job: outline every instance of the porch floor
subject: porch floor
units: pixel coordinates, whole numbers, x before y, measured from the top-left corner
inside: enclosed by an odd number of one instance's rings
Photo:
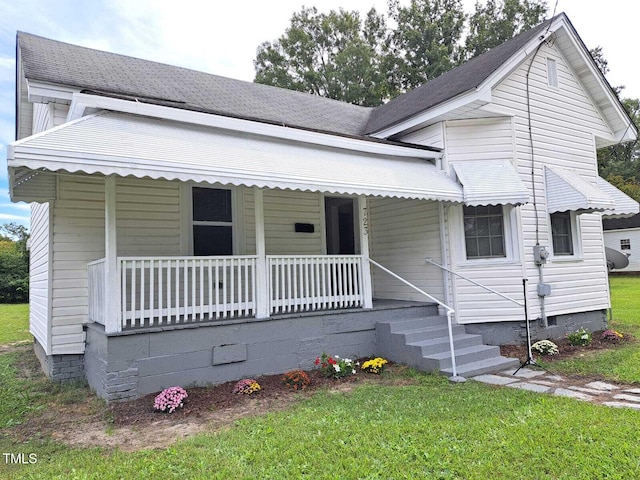
[[[181,329],[240,324],[292,318],[336,315],[350,313],[365,313],[406,308],[436,306],[434,303],[386,299],[373,299],[373,304],[371,309],[356,308],[348,308],[324,310],[319,310],[295,312],[273,315],[265,319],[258,319],[252,316],[210,320],[187,320],[164,325],[162,320],[151,326],[146,322],[141,326],[129,327],[120,332],[107,334],[107,336],[113,336],[132,335]]]

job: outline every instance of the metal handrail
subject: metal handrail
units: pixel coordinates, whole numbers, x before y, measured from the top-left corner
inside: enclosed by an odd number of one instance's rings
[[[421,289],[377,262],[369,258],[369,263],[379,268],[431,300],[446,310],[448,325],[449,342],[452,366],[452,379],[460,381],[457,372],[453,339],[452,322],[452,315],[455,314],[455,310]]]
[[[427,257],[426,262],[438,267],[471,283],[484,289],[505,299],[516,304],[521,307],[525,307],[524,303],[518,301],[491,288],[486,286],[459,273],[449,269],[435,262]]]

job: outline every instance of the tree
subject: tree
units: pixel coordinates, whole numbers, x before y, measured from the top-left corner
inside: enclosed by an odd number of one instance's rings
[[[466,60],[486,52],[490,49],[503,43],[514,36],[539,24],[545,19],[548,9],[545,0],[487,0],[486,5],[476,2],[475,11],[469,18],[469,30],[465,43],[463,59]]]
[[[603,148],[598,151],[598,163],[600,176],[601,176],[636,200],[640,201],[640,142],[637,140],[632,141]],[[623,99],[622,104],[637,129],[640,125],[640,100],[636,99]]]
[[[0,303],[22,303],[28,301],[29,287],[29,258],[26,246],[28,238],[28,231],[24,226],[13,223],[9,223],[0,226]]]
[[[388,0],[388,16],[393,22],[394,28],[387,27],[386,17],[371,9],[363,20],[358,12],[342,10],[319,13],[316,8],[304,8],[292,16],[289,26],[283,35],[273,42],[264,42],[259,46],[254,64],[256,73],[255,82],[306,92],[365,106],[376,106],[407,90],[415,88],[453,68],[462,61],[483,52],[542,20],[546,12],[546,4],[541,0],[489,0],[487,5],[476,4],[476,12],[472,15],[466,46],[461,47],[467,16],[462,7],[462,0],[411,0],[407,6],[401,5],[399,0]]]
[[[408,6],[400,6],[399,0],[389,0],[389,14],[398,26],[389,35],[390,51],[395,64],[393,80],[395,84],[392,90],[396,92],[406,91],[417,87],[453,68],[456,64],[460,53],[458,47],[463,31],[466,17],[460,0],[412,0]]]
[[[292,16],[290,28],[275,42],[265,42],[260,45],[254,64],[256,71],[255,82],[306,92],[360,105],[375,106],[390,96],[389,85],[386,75],[384,39],[387,31],[384,16],[378,15],[375,9],[371,9],[363,22],[356,11],[349,12],[342,9],[325,14],[320,13],[315,8],[305,8]]]

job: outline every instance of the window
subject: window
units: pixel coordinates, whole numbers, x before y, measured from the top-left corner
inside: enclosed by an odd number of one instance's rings
[[[558,83],[557,64],[555,60],[551,58],[547,58],[547,77],[548,85],[557,89],[559,85]]]
[[[621,250],[631,250],[631,248],[630,239],[621,239],[620,242],[620,246]]]
[[[506,256],[504,230],[504,219],[502,206],[481,206],[475,207],[465,206],[463,210],[466,253],[468,259],[479,258],[493,258]]]
[[[192,213],[193,236],[193,255],[198,256],[221,255],[233,255],[233,229],[232,206],[232,190],[209,188],[192,187]]]
[[[571,212],[567,211],[550,214],[553,250],[554,255],[573,255],[574,253]]]

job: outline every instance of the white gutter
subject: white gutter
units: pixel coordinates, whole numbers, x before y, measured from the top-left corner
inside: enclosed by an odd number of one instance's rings
[[[442,153],[408,146],[392,145],[355,138],[343,137],[325,133],[309,131],[300,129],[223,116],[133,101],[80,93],[74,93],[66,121],[72,121],[83,117],[87,109],[107,110],[133,114],[241,132],[311,144],[381,155],[408,158],[437,159],[442,157]]]

